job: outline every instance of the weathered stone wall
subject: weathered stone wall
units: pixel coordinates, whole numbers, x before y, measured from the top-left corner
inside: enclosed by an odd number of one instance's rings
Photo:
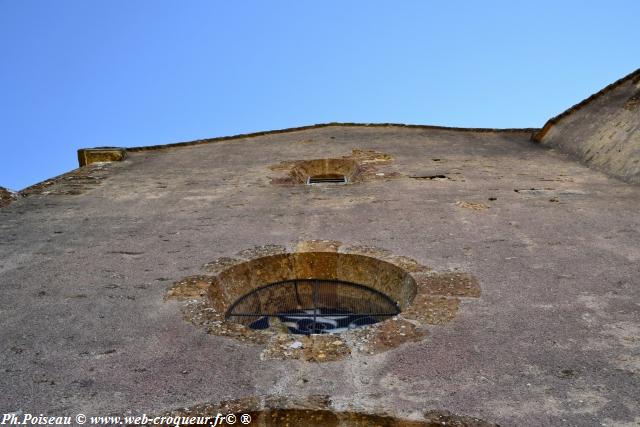
[[[550,120],[534,139],[550,147],[556,147],[560,150],[569,154],[591,167],[628,182],[640,184],[640,69],[616,82],[562,114]]]
[[[328,126],[129,153],[123,162],[95,163],[22,192],[20,199],[0,211],[1,359],[0,410],[50,414],[157,414],[207,403],[217,412],[227,413],[223,401],[275,395],[277,399],[328,395],[333,413],[356,412],[426,421],[428,410],[441,409],[510,426],[631,425],[640,415],[635,392],[639,389],[638,362],[639,241],[638,211],[640,188],[608,177],[530,142],[530,132],[478,132],[391,126]],[[235,265],[278,254],[329,251],[380,258],[410,273],[416,280],[417,294],[396,318],[334,336],[303,337],[250,329],[226,319],[209,293],[217,276]],[[342,186],[273,185],[271,179],[281,174],[270,165],[347,155],[377,172],[364,171],[365,180]],[[307,409],[294,401],[284,409]]]

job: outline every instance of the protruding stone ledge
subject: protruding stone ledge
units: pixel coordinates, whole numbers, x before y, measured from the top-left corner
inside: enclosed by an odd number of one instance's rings
[[[126,149],[113,147],[107,147],[103,148],[78,149],[78,162],[81,167],[89,164],[101,162],[110,162],[121,161],[125,159],[127,154]]]

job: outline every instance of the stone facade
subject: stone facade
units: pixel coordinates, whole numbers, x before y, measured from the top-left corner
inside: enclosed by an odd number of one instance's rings
[[[351,425],[355,422],[402,426],[459,425],[632,425],[639,420],[640,264],[638,212],[640,188],[580,163],[560,149],[549,149],[582,115],[614,96],[613,119],[638,112],[629,78],[553,124],[542,135],[535,129],[451,129],[423,126],[333,124],[163,146],[128,148],[125,155],[111,159],[85,152],[87,165],[24,190],[0,210],[0,337],[3,373],[0,377],[0,409],[4,413],[19,411],[52,414],[193,414],[248,411],[266,426],[271,418],[297,425],[326,420],[325,425]],[[379,290],[401,305],[396,317],[339,335],[293,336],[275,331],[259,333],[225,317],[230,304],[255,289],[278,280],[321,277],[347,280]],[[305,185],[305,176],[316,174],[348,174],[348,184]],[[602,117],[590,112],[596,131]],[[627,142],[638,134],[623,128]],[[531,140],[533,132],[541,135],[542,145]]]

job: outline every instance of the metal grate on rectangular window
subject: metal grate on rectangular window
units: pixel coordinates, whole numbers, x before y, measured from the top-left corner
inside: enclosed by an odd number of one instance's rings
[[[255,329],[277,328],[281,331],[296,334],[317,334],[336,333],[380,322],[400,313],[398,305],[386,295],[374,289],[362,285],[341,281],[302,279],[274,283],[257,289],[241,298],[231,306],[227,313],[227,319]]]
[[[315,176],[311,176],[307,178],[307,185],[328,184],[346,184],[347,180],[346,176],[342,175],[317,175]]]

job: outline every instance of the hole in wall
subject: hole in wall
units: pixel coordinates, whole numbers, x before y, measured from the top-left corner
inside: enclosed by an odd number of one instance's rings
[[[443,174],[437,174],[433,175],[427,175],[411,176],[409,177],[415,179],[428,180],[443,180],[452,179],[447,176]]]

